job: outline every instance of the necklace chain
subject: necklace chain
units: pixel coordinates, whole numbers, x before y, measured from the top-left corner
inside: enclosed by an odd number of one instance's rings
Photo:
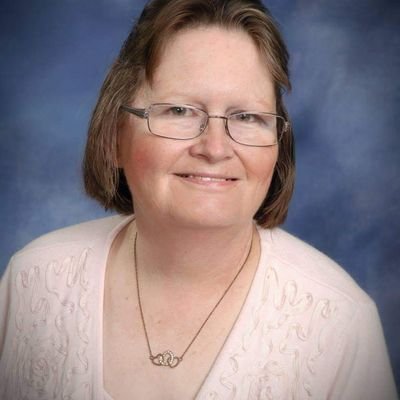
[[[136,280],[138,303],[142,322],[146,340],[149,353],[149,358],[154,365],[161,366],[167,366],[171,368],[175,368],[180,363],[187,352],[199,335],[203,328],[232,286],[248,261],[252,249],[253,241],[253,237],[252,237],[248,252],[244,261],[237,272],[234,277],[217,302],[207,316],[188,345],[180,356],[176,356],[172,351],[168,350],[162,353],[158,353],[157,355],[153,355],[148,334],[143,311],[140,292],[137,257],[137,231],[134,240],[134,260]]]

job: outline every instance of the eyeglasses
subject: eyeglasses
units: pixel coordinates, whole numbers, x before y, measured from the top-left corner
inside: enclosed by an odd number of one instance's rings
[[[123,105],[121,109],[134,115],[147,120],[148,129],[154,135],[170,139],[183,140],[193,139],[201,135],[205,130],[211,117],[225,120],[225,131],[232,140],[240,144],[248,146],[263,147],[276,145],[279,141],[281,137],[289,128],[289,123],[283,117],[273,113],[245,111],[233,113],[226,116],[210,115],[205,111],[194,106],[177,104],[161,103],[156,103],[144,109],[130,107]]]

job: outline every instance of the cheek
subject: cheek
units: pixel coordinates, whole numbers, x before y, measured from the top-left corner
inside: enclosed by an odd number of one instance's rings
[[[258,179],[254,196],[254,204],[255,206],[253,212],[253,216],[263,203],[269,191],[276,164],[276,159],[270,159],[264,164],[265,168],[258,170]]]
[[[130,160],[128,164],[131,169],[139,171],[139,173],[143,174],[147,171],[151,170],[154,162],[153,159],[153,155],[149,147],[143,146],[134,146],[131,152],[130,156]]]
[[[252,161],[252,167],[253,165],[252,171],[254,178],[258,181],[260,185],[264,187],[269,185],[272,178],[277,160],[278,152],[276,148],[270,148],[260,157],[254,157]]]
[[[266,152],[263,157],[259,158],[255,157],[254,160],[258,160],[258,162],[254,161],[252,170],[254,182],[255,182],[254,187],[253,195],[254,213],[256,212],[263,202],[266,197],[270,187],[271,182],[275,169],[278,154],[277,149],[267,149],[272,151]]]
[[[124,163],[123,168],[128,185],[133,198],[136,210],[140,206],[143,198],[151,198],[151,194],[156,171],[155,172],[154,157],[150,148],[146,146],[143,146],[138,143],[129,148],[124,148]]]
[[[151,161],[151,146],[146,145],[147,138],[144,130],[143,121],[132,117],[124,122],[119,132],[118,139],[118,159],[120,168],[124,169],[126,175],[130,175],[136,169],[146,169],[147,164]]]
[[[154,162],[154,155],[152,150],[152,146],[140,137],[135,138],[132,132],[125,132],[127,131],[121,133],[121,137],[119,143],[119,162],[120,166],[124,171],[126,176],[129,177],[146,173],[151,167]]]

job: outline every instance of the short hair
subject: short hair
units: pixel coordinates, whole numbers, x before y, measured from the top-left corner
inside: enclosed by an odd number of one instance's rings
[[[89,126],[87,142],[83,164],[84,183],[87,194],[97,200],[107,209],[111,209],[123,214],[130,214],[134,212],[134,205],[124,172],[117,164],[117,140],[118,130],[125,118],[119,107],[132,101],[143,83],[147,82],[151,83],[166,44],[173,35],[181,30],[205,26],[216,26],[228,29],[238,29],[247,33],[254,42],[273,78],[276,98],[276,112],[289,121],[289,117],[282,98],[284,93],[290,89],[288,65],[289,55],[276,23],[267,8],[259,0],[152,0],[145,7],[141,15],[126,39],[102,86]],[[294,142],[291,124],[285,132],[282,125],[278,125],[278,135],[281,136],[277,161],[269,189],[254,218],[257,223],[266,228],[272,228],[283,223],[287,215],[289,202],[293,192],[295,171]]]

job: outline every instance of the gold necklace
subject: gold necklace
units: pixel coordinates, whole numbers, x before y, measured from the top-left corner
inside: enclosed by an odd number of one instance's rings
[[[140,294],[137,257],[137,252],[136,248],[137,244],[137,231],[134,240],[134,257],[136,280],[138,303],[142,322],[146,340],[149,353],[149,358],[154,365],[159,366],[167,366],[171,368],[175,368],[180,363],[187,352],[199,335],[201,331],[232,286],[248,261],[252,249],[253,241],[253,235],[252,237],[248,252],[244,261],[236,274],[215,305],[199,328],[194,336],[183,352],[181,356],[176,356],[171,350],[167,350],[162,353],[160,353],[153,355],[146,326]]]

